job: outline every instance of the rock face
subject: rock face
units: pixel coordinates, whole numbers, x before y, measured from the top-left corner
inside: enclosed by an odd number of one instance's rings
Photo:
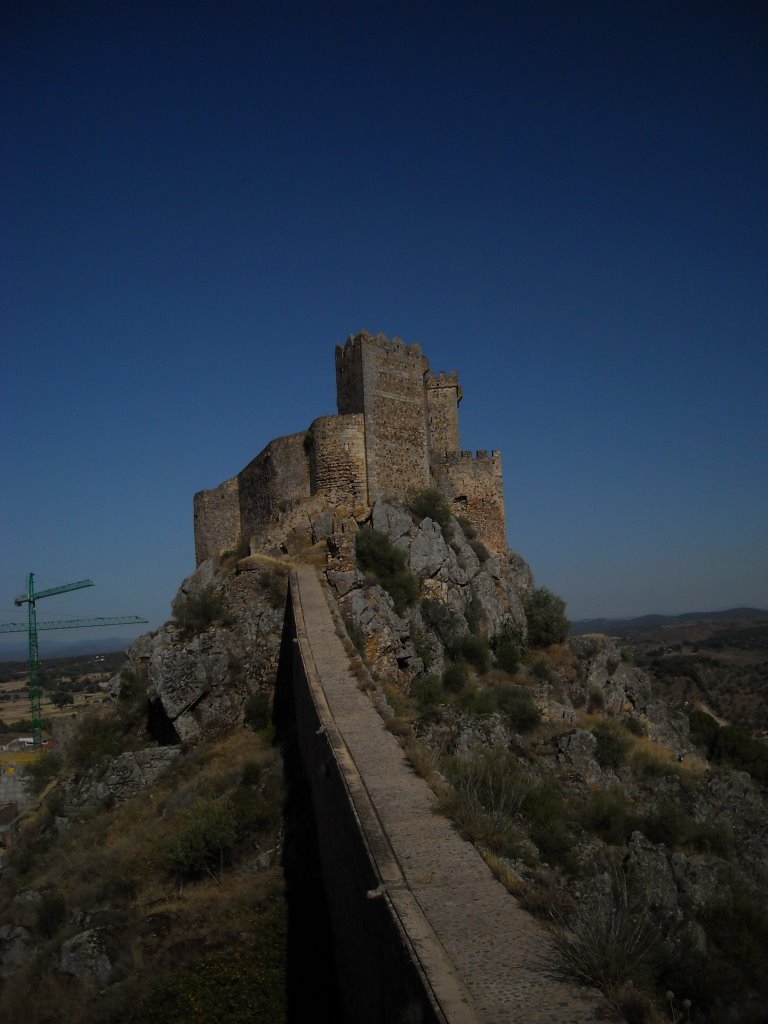
[[[155,781],[174,761],[180,753],[179,748],[167,746],[120,754],[107,765],[105,772],[97,767],[87,771],[73,783],[66,787],[65,802],[67,809],[92,806],[102,803],[119,804],[130,798]]]
[[[244,560],[248,572],[217,572],[215,561],[204,562],[182,585],[174,602],[181,621],[169,621],[154,633],[140,637],[129,649],[129,672],[146,679],[150,706],[150,722],[161,742],[195,741],[204,734],[242,722],[245,704],[251,694],[272,686],[276,669],[285,598],[285,570],[266,561]],[[108,685],[115,696],[120,693],[126,669]]]
[[[571,696],[589,708],[605,709],[607,713],[638,719],[651,739],[665,744],[679,754],[691,749],[688,739],[689,725],[687,717],[653,696],[651,681],[647,673],[625,662],[616,643],[604,635],[570,637],[567,646],[578,656],[585,670],[582,683],[571,690]]]
[[[100,929],[90,929],[74,936],[62,943],[59,961],[59,968],[63,973],[68,974],[89,985],[104,985],[109,981],[112,971],[112,964],[108,956],[104,938]]]
[[[373,585],[353,569],[328,569],[327,578],[339,602],[343,615],[362,630],[367,660],[376,675],[405,684],[423,671],[443,672],[445,649],[471,632],[489,639],[510,625],[516,625],[524,636],[525,616],[520,596],[532,585],[532,575],[520,556],[510,552],[508,558],[488,554],[479,546],[481,558],[465,537],[461,527],[454,518],[446,536],[438,523],[427,517],[417,522],[402,504],[378,500],[371,510],[370,525],[406,554],[408,568],[419,581],[421,603],[412,606],[402,615],[396,615],[393,600],[381,586]]]

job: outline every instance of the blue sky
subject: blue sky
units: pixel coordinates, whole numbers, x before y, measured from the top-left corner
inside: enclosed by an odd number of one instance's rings
[[[429,3],[47,2],[5,0],[0,28],[1,106],[3,511],[0,533],[0,620],[19,619],[12,599],[33,569],[42,587],[90,576],[97,587],[40,603],[40,618],[141,613],[154,627],[166,618],[176,587],[193,568],[192,494],[237,472],[273,437],[298,430],[335,409],[333,345],[362,327],[420,342],[435,369],[458,369],[463,385],[462,445],[503,449],[509,544],[530,561],[538,581],[565,596],[572,618],[768,605],[767,365],[768,10],[763,3],[633,3],[611,2]]]

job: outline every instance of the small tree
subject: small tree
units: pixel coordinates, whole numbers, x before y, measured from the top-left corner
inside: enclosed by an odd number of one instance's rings
[[[570,624],[565,614],[565,602],[545,587],[540,587],[530,591],[525,595],[523,603],[528,625],[528,641],[531,647],[545,647],[564,641],[570,628]]]
[[[191,809],[184,824],[171,843],[168,852],[168,864],[172,872],[182,878],[194,878],[206,873],[218,883],[226,860],[231,853],[237,838],[237,826],[234,808],[230,800],[220,801],[201,799]]]
[[[410,491],[407,496],[407,507],[420,520],[428,517],[439,525],[445,538],[449,535],[452,526],[451,519],[451,510],[445,497],[437,487],[430,487],[420,490]]]

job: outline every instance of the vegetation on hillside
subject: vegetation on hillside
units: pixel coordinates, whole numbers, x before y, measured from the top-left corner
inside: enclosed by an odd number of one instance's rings
[[[419,592],[418,581],[408,568],[405,553],[391,542],[386,534],[372,529],[364,529],[355,534],[357,562],[362,572],[370,574],[391,595],[396,613],[401,615],[417,600]]]
[[[755,1024],[765,1021],[762,1007],[768,1000],[768,982],[759,965],[768,953],[768,902],[739,858],[733,827],[710,800],[702,762],[691,756],[679,762],[662,743],[649,741],[643,722],[607,707],[602,689],[592,688],[589,710],[576,711],[576,721],[541,720],[541,694],[566,702],[584,689],[585,662],[600,646],[585,644],[580,655],[557,643],[522,651],[518,633],[512,626],[478,653],[477,637],[465,636],[451,648],[443,677],[426,671],[414,680],[407,694],[391,683],[384,689],[393,711],[388,726],[399,737],[414,767],[434,784],[441,806],[524,906],[548,925],[558,950],[560,968],[602,989],[623,1018],[635,1024],[656,1024],[671,1019],[713,1024],[732,1019]],[[712,883],[703,901],[686,905],[686,927],[701,929],[706,955],[681,938],[683,925],[652,910],[642,868],[645,848],[682,854],[691,871],[712,871]],[[742,733],[720,727],[709,715],[691,714],[691,739],[717,764],[737,766],[761,781],[766,747]],[[552,753],[558,736],[579,728],[594,739],[592,758],[609,781],[589,786],[558,767]],[[513,736],[509,747],[478,744],[460,756],[444,745],[462,715],[473,729],[490,715],[497,715]],[[541,633],[534,626],[533,637],[564,635],[563,602],[544,594]],[[720,982],[716,986],[706,970],[707,957],[716,965]],[[606,661],[608,674],[630,655]],[[706,815],[689,813],[692,805],[710,808]]]
[[[42,802],[27,818],[9,853],[0,885],[0,914],[5,922],[26,930],[35,953],[7,978],[3,990],[4,1019],[23,1019],[31,1024],[216,1024],[285,1019],[286,922],[279,849],[282,820],[282,772],[279,754],[271,744],[269,732],[238,728],[225,736],[182,751],[153,786],[122,803],[82,807],[71,804],[67,781],[104,770],[115,753],[135,745],[140,727],[140,687],[111,713],[81,720],[61,758],[47,753],[31,770]],[[61,948],[86,928],[91,928],[111,961],[108,984],[94,988],[61,969]]]

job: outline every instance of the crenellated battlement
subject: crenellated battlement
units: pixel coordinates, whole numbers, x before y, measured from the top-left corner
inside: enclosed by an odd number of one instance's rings
[[[500,451],[460,449],[458,407],[463,395],[457,371],[429,373],[429,363],[418,344],[362,330],[335,347],[338,415],[315,418],[308,430],[270,442],[256,458],[235,477],[216,488],[198,493],[195,499],[195,537],[198,563],[233,545],[238,538],[264,535],[287,505],[319,494],[331,506],[371,506],[379,499],[405,499],[408,492],[438,485],[457,513],[467,517],[490,548],[501,551],[506,547]]]
[[[428,362],[423,355],[420,344],[416,342],[408,344],[398,337],[389,338],[381,332],[374,335],[363,328],[355,335],[350,334],[343,346],[337,343],[336,350],[337,363],[340,358],[345,359],[366,347],[374,346],[384,354],[400,358],[405,358],[423,367],[423,373],[428,371]]]
[[[433,453],[433,458],[445,462],[457,463],[467,461],[500,461],[501,457],[501,451],[495,449],[488,452],[488,450],[481,449],[476,451],[468,450],[438,452],[440,453]]]
[[[425,385],[428,389],[445,388],[460,388],[457,370],[452,370],[449,372],[441,371],[437,374],[432,373],[428,373],[425,378]]]

